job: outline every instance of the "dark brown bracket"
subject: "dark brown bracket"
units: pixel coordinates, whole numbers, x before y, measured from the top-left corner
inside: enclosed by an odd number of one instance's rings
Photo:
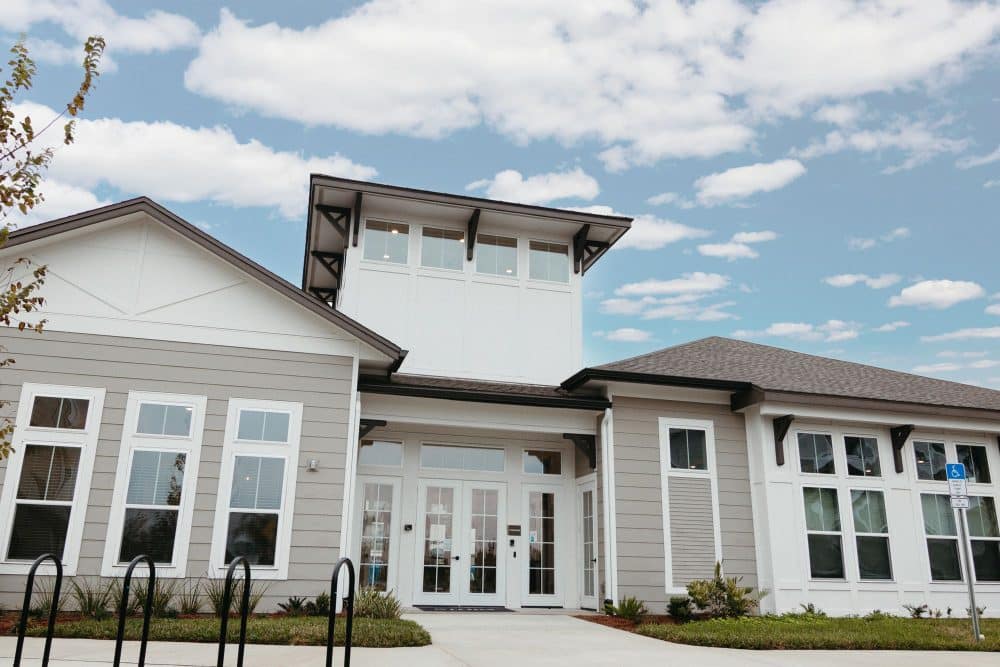
[[[587,434],[564,433],[562,438],[572,441],[581,452],[588,457],[588,461],[591,469],[596,471],[596,439],[595,435]]]
[[[383,420],[367,419],[363,418],[360,420],[359,431],[359,441],[369,434],[373,430],[379,427],[383,427],[387,425],[387,421]]]
[[[347,208],[322,204],[316,204],[315,208],[341,236],[346,244],[349,234],[349,223],[351,210]]]
[[[590,224],[585,224],[573,235],[573,248],[574,272],[579,274],[582,269],[584,254],[587,242],[587,238],[590,228]]]
[[[775,458],[777,466],[783,466],[785,463],[784,440],[794,419],[794,415],[785,415],[773,419],[773,427],[775,446]]]
[[[353,229],[352,246],[357,248],[360,232],[360,226],[361,210],[363,197],[361,192],[357,192],[355,198],[353,210]]]
[[[903,464],[902,449],[910,435],[914,429],[914,425],[901,425],[890,428],[890,433],[893,450],[893,458],[896,473],[902,473],[904,468]]]
[[[311,287],[309,291],[332,308],[335,307],[338,289],[332,288]]]
[[[472,261],[474,257],[474,251],[481,210],[477,208],[472,214],[467,224],[466,244],[467,248],[467,261]]]

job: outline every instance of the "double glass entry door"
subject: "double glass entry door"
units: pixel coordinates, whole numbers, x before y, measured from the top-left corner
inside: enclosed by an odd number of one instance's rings
[[[421,480],[419,486],[417,534],[417,564],[415,598],[416,604],[493,606],[505,604],[505,545],[503,532],[506,502],[504,484],[484,482],[467,482],[432,480]]]

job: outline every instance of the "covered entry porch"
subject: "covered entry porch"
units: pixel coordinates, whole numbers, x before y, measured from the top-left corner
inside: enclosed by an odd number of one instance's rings
[[[347,552],[358,564],[359,585],[394,591],[405,607],[431,609],[523,609],[534,608],[599,609],[602,600],[601,503],[596,450],[604,414],[598,401],[578,407],[500,404],[450,398],[366,392],[361,395],[358,442],[345,517],[347,524]]]

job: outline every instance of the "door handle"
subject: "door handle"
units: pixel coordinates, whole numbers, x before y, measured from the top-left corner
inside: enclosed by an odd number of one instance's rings
[[[594,558],[590,561],[593,563],[597,563],[598,559],[596,558]]]
[[[460,556],[459,555],[455,555],[453,558],[454,561],[458,561],[460,560]]]

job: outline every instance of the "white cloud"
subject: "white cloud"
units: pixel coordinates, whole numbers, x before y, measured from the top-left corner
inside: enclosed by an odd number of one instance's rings
[[[956,166],[961,169],[967,169],[985,165],[1000,161],[1000,145],[995,150],[988,154],[980,156],[968,156],[961,158],[956,162]]]
[[[805,160],[849,150],[865,153],[882,153],[892,151],[902,153],[904,157],[903,162],[884,168],[883,173],[889,174],[912,169],[928,162],[939,155],[948,153],[955,154],[964,151],[969,145],[969,139],[959,139],[943,136],[940,132],[941,128],[950,124],[955,119],[948,117],[933,123],[921,120],[898,118],[880,129],[858,129],[849,131],[835,130],[830,132],[821,140],[813,142],[804,148],[792,150],[789,155]]]
[[[206,36],[184,76],[188,89],[242,108],[311,125],[331,125],[363,132],[437,137],[482,124],[519,142],[552,139],[565,143],[595,140],[608,169],[621,169],[673,157],[707,157],[745,149],[753,142],[758,124],[801,115],[821,104],[848,103],[865,94],[920,91],[933,83],[950,81],[990,49],[1000,22],[1000,6],[947,0],[815,0],[745,4],[731,0],[633,2],[610,0],[583,5],[567,0],[539,3],[528,0],[372,0],[319,25],[297,28],[268,23],[252,27],[224,9],[217,27]]]
[[[655,206],[663,205],[677,202],[681,199],[679,194],[675,192],[665,192],[649,197],[646,201],[647,204]]]
[[[609,341],[618,342],[636,343],[649,341],[652,337],[652,332],[634,328],[625,327],[606,332],[595,332],[595,334]]]
[[[889,307],[908,306],[915,306],[924,308],[943,309],[964,301],[985,297],[985,291],[979,284],[968,281],[938,280],[924,280],[903,289],[899,294],[890,298]]]
[[[986,307],[985,312],[986,314],[995,315],[1000,315],[1000,303],[995,303]]]
[[[881,289],[892,286],[902,280],[902,277],[897,274],[882,274],[878,276],[870,276],[866,274],[858,273],[856,274],[840,274],[824,278],[824,282],[831,286],[840,288],[845,287],[849,287],[861,283],[873,289]]]
[[[873,331],[882,333],[895,331],[901,328],[912,326],[908,321],[893,321],[874,328]]]
[[[848,239],[848,245],[851,250],[868,250],[884,243],[890,243],[902,239],[908,238],[911,234],[910,228],[905,227],[897,227],[884,234],[878,238],[863,238],[855,237]]]
[[[777,234],[772,231],[760,231],[758,232],[739,232],[733,235],[729,242],[714,244],[702,244],[697,246],[698,252],[704,256],[724,258],[731,262],[739,259],[753,259],[759,257],[759,253],[749,244],[771,241],[777,238]]]
[[[840,342],[855,339],[860,335],[860,324],[841,320],[831,319],[826,322],[817,325],[803,322],[775,322],[763,330],[749,330],[743,329],[734,331],[732,336],[740,338],[784,337],[798,340],[809,341]]]
[[[733,301],[729,301],[707,304],[700,303],[703,296],[688,302],[672,302],[668,299],[661,300],[660,304],[646,309],[642,314],[642,319],[648,320],[659,319],[669,319],[685,321],[719,321],[731,319],[738,319],[736,315],[725,310],[737,304]]]
[[[963,365],[949,362],[943,362],[941,363],[928,364],[915,366],[912,370],[915,373],[929,373],[952,372],[963,369]]]
[[[980,358],[985,357],[989,354],[984,351],[965,351],[943,350],[945,351],[938,352],[936,356],[943,358]]]
[[[783,159],[768,163],[756,163],[752,165],[732,168],[725,171],[701,177],[695,183],[699,203],[709,206],[730,202],[745,198],[759,192],[769,192],[783,188],[804,174],[807,169],[797,160]]]
[[[1000,179],[995,179],[993,180],[989,180],[984,183],[983,187],[988,189],[992,188],[996,188],[1000,187]]]
[[[75,143],[63,147],[58,129],[41,136],[42,141],[59,142],[48,176],[68,186],[88,191],[104,183],[130,195],[139,194],[174,202],[210,201],[235,207],[253,206],[274,207],[285,219],[301,218],[307,203],[308,174],[318,172],[360,179],[372,178],[377,172],[374,168],[356,163],[338,154],[326,157],[306,157],[298,153],[277,151],[254,139],[242,143],[228,128],[221,126],[194,128],[167,121],[153,122],[125,121],[116,118],[78,119]],[[17,116],[30,115],[38,128],[56,114],[52,109],[31,102],[15,106]]]
[[[999,339],[1000,339],[1000,327],[988,327],[984,328],[965,328],[946,333],[926,336],[922,336],[921,340],[925,342],[936,342],[958,340]]]
[[[729,285],[729,278],[720,274],[699,272],[684,273],[682,277],[668,280],[648,279],[640,282],[625,284],[615,290],[615,294],[619,296],[629,296],[703,294],[718,291]]]
[[[601,312],[606,314],[625,315],[636,315],[649,305],[658,302],[654,297],[644,297],[640,299],[616,298],[610,298],[601,302]]]
[[[546,204],[553,201],[572,198],[590,200],[597,196],[600,191],[598,182],[578,167],[569,171],[543,173],[530,176],[526,178],[518,171],[510,169],[499,172],[491,179],[478,180],[466,186],[466,190],[485,190],[486,196],[493,199],[529,204]]]
[[[681,240],[703,238],[711,233],[705,230],[692,227],[666,219],[647,214],[635,215],[630,229],[621,240],[614,245],[612,249],[623,249],[656,250]],[[611,207],[604,205],[593,205],[580,207],[570,207],[574,210],[602,215],[627,215],[616,211]]]
[[[6,222],[16,227],[21,227],[74,214],[112,203],[98,197],[89,190],[64,183],[52,178],[44,178],[39,188],[44,198],[43,202],[31,209],[26,216],[15,209],[9,213]]]
[[[813,114],[813,118],[819,121],[838,126],[851,126],[858,120],[864,111],[864,105],[860,103],[852,104],[842,103],[823,106]]]
[[[31,40],[32,55],[41,61],[53,64],[79,64],[82,60],[82,44],[90,35],[102,35],[107,41],[106,53],[110,55],[117,52],[146,54],[196,46],[202,35],[196,23],[185,16],[160,10],[149,10],[140,19],[121,15],[106,0],[4,0],[3,10],[0,14],[0,28],[14,32],[26,32],[35,24],[54,24],[75,41],[69,46],[52,40]],[[103,70],[114,69],[113,61],[105,59]]]

